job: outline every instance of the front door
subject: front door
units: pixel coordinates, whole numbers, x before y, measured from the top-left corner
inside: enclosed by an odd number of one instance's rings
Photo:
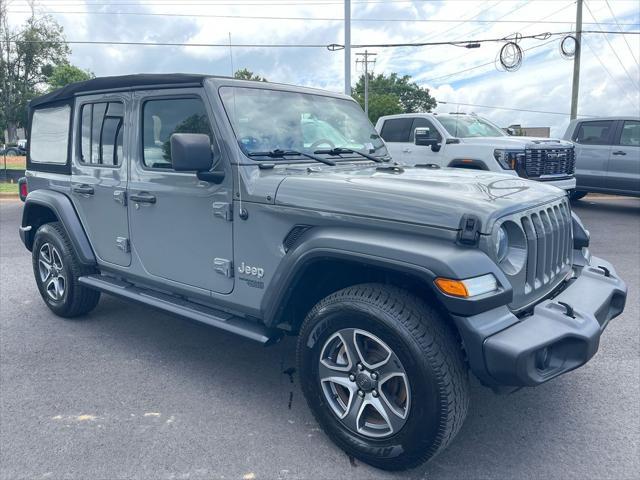
[[[606,188],[606,176],[615,126],[615,120],[599,120],[597,121],[585,121],[580,123],[572,139],[576,143],[575,148],[576,161],[575,172],[578,189],[583,188],[596,190]]]
[[[137,141],[136,158],[132,165],[128,191],[132,249],[147,273],[161,281],[169,281],[185,286],[221,293],[229,293],[233,290],[232,243],[232,222],[227,212],[232,200],[232,180],[230,175],[219,185],[198,180],[194,172],[177,172],[172,169],[170,138],[173,133],[203,133],[210,136],[214,152],[219,152],[214,133],[211,113],[203,90],[199,88],[173,89],[171,95],[161,92],[137,92],[133,93],[139,131]]]
[[[607,173],[607,188],[611,190],[623,192],[640,192],[640,121],[634,120],[625,120],[619,122],[620,124],[617,130],[609,161],[609,167]]]
[[[75,125],[74,159],[71,180],[71,195],[80,219],[92,245],[99,262],[121,266],[128,266],[131,262],[129,243],[128,215],[126,206],[127,168],[129,153],[127,148],[130,123],[130,94],[125,93],[105,96],[82,97],[76,102]]]

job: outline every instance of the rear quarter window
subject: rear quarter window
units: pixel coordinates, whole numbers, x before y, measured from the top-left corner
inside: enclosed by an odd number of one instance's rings
[[[69,135],[69,129],[71,110],[69,105],[55,107],[38,109],[33,112],[31,123],[29,146],[29,158],[32,163],[38,163],[60,165],[67,164]]]

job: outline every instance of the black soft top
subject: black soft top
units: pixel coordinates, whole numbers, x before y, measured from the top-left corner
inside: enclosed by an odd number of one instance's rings
[[[206,78],[210,77],[210,75],[197,74],[183,74],[175,73],[173,74],[139,74],[104,77],[100,77],[80,82],[72,83],[45,95],[37,97],[31,100],[29,104],[29,108],[35,108],[46,104],[50,104],[72,99],[76,95],[88,92],[123,90],[139,88],[149,86],[176,86],[184,84],[196,85],[201,85]]]

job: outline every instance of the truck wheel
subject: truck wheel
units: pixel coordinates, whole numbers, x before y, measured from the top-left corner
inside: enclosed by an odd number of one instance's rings
[[[99,292],[88,288],[78,283],[78,277],[92,273],[96,273],[92,269],[82,266],[78,260],[72,245],[64,229],[59,222],[43,224],[36,232],[32,252],[32,259],[34,274],[39,291],[47,306],[56,314],[63,317],[73,317],[88,313],[95,308],[98,303],[100,296]]]
[[[303,323],[298,341],[297,354],[302,389],[315,418],[333,441],[350,455],[379,468],[393,470],[412,468],[428,460],[446,447],[458,432],[465,418],[468,406],[468,375],[459,343],[443,317],[433,308],[420,299],[401,289],[379,284],[362,284],[341,290],[321,300],[310,312]]]
[[[588,192],[584,191],[577,190],[573,190],[569,193],[569,197],[571,201],[576,201],[581,199],[586,196]]]

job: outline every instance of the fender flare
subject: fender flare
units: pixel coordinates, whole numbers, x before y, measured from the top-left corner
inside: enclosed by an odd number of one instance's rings
[[[482,160],[470,158],[457,158],[452,160],[451,160],[447,166],[454,168],[468,168],[482,170],[486,171],[490,170],[486,163]]]
[[[20,229],[21,238],[27,249],[31,251],[36,231],[39,226],[34,224],[32,213],[34,205],[47,208],[54,214],[65,230],[72,244],[80,262],[84,265],[91,266],[96,265],[96,258],[85,231],[81,224],[76,211],[69,197],[58,191],[39,189],[29,193],[25,201],[22,218],[22,225]]]
[[[313,263],[324,260],[352,261],[364,265],[384,268],[416,277],[429,286],[443,304],[450,312],[462,315],[470,315],[510,303],[513,295],[511,285],[500,269],[488,256],[478,249],[459,245],[454,240],[436,239],[409,233],[343,228],[313,227],[302,235],[295,246],[284,256],[264,294],[261,309],[265,324],[274,325],[278,323],[280,313],[289,301],[295,285],[301,278],[306,268]],[[443,294],[433,286],[433,280],[438,276],[457,279],[469,278],[493,272],[502,288],[495,295],[475,300],[451,297]]]

